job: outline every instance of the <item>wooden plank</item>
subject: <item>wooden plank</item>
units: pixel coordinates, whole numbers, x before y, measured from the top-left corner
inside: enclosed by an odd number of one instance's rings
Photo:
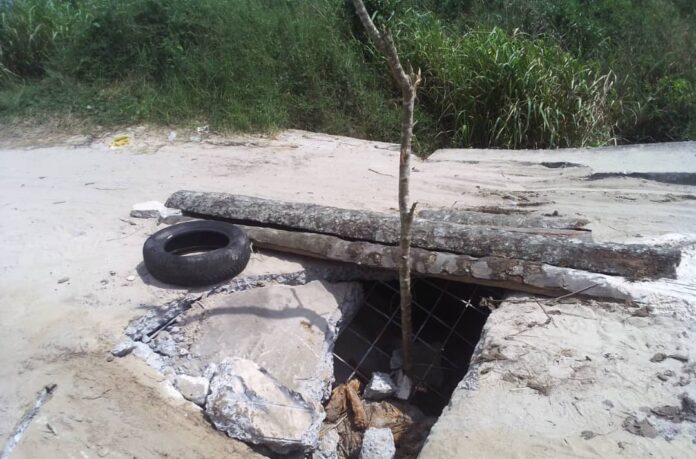
[[[428,250],[469,255],[476,258],[489,257],[525,260],[599,273],[636,278],[675,277],[681,255],[678,249],[662,246],[612,244],[570,239],[554,232],[558,230],[540,228],[529,230],[541,233],[531,234],[523,229],[471,226],[420,219],[416,219],[413,224],[412,246]],[[282,229],[331,235],[344,239],[365,241],[388,245],[397,245],[399,240],[399,216],[368,211],[352,210],[310,204],[286,202],[222,193],[208,193],[189,191],[178,191],[169,198],[166,206],[180,209],[190,215],[223,219],[242,224],[266,226]]]

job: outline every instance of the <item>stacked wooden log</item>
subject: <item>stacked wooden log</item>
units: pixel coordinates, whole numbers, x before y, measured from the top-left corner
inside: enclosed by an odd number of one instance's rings
[[[413,273],[543,293],[563,291],[563,285],[541,287],[530,285],[525,280],[551,266],[625,277],[631,279],[674,277],[680,260],[680,252],[677,248],[636,244],[599,243],[591,241],[591,232],[583,228],[587,221],[555,217],[531,217],[520,215],[501,215],[448,209],[420,211],[413,224],[412,265]],[[186,214],[206,218],[222,219],[243,225],[256,246],[326,259],[355,263],[376,268],[398,269],[399,215],[272,200],[231,194],[178,191],[169,198],[166,206],[180,209]]]

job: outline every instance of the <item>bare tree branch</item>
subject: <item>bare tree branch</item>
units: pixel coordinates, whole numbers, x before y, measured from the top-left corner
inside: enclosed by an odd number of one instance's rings
[[[412,151],[412,142],[414,119],[414,108],[417,89],[420,82],[420,73],[415,74],[411,71],[407,74],[402,65],[391,34],[387,30],[379,31],[368,13],[362,0],[353,0],[356,11],[369,37],[385,56],[393,77],[401,89],[402,97],[402,112],[401,143],[399,169],[399,206],[401,230],[400,235],[400,250],[401,254],[399,271],[401,304],[402,350],[404,370],[407,375],[412,375],[412,362],[411,279],[410,264],[411,228],[416,204],[410,205],[410,159]]]

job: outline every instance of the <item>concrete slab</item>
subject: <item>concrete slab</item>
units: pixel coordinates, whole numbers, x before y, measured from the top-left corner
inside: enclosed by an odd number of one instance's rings
[[[421,453],[420,458],[465,457],[489,458],[530,457],[694,457],[696,437],[696,422],[681,418],[690,416],[688,406],[696,394],[696,343],[693,338],[696,328],[692,319],[670,314],[656,314],[620,303],[588,301],[570,299],[560,304],[539,303],[535,298],[512,297],[491,313],[468,374],[456,390],[448,406],[433,428]],[[665,413],[682,413],[677,416],[666,416]]]
[[[207,366],[234,357],[244,358],[255,362],[288,388],[302,394],[306,399],[319,403],[329,395],[333,378],[333,346],[340,327],[353,316],[362,303],[362,286],[358,283],[331,283],[323,281],[315,281],[299,286],[276,285],[230,294],[213,295],[198,302],[188,311],[181,316],[172,335],[181,349],[187,349],[187,354],[174,356],[172,365],[177,371],[192,375],[203,374]]]
[[[589,149],[585,148],[570,148],[550,150],[515,150],[493,149],[442,149],[435,152],[429,157],[429,161],[453,161],[457,162],[476,161],[506,161],[543,164],[550,168],[558,168],[578,166],[590,167],[594,173],[696,173],[696,141],[655,144],[630,145]]]

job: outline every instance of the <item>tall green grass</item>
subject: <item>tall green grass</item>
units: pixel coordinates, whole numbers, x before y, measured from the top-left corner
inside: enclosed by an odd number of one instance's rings
[[[103,125],[148,122],[171,124],[205,122],[219,129],[250,131],[298,128],[386,140],[398,140],[400,93],[391,80],[383,60],[368,41],[347,0],[0,0],[0,116],[39,116],[64,113]],[[673,12],[693,18],[686,0],[596,0],[528,0],[368,0],[378,22],[392,27],[404,59],[423,71],[424,79],[417,106],[416,142],[422,152],[440,146],[509,147],[513,148],[597,145],[614,141],[658,140],[696,137],[694,48],[696,29],[688,20],[670,20]],[[655,19],[643,14],[669,4]]]
[[[352,37],[343,6],[331,1],[300,2],[281,0],[83,0],[75,4],[80,16],[64,17],[65,23],[54,26],[55,38],[52,47],[45,46],[32,57],[20,58],[18,62],[35,62],[41,71],[27,72],[15,65],[9,68],[23,79],[15,79],[12,90],[27,93],[26,100],[0,96],[0,111],[5,105],[5,111],[58,109],[64,92],[79,95],[69,107],[72,112],[107,122],[111,119],[121,123],[145,121],[172,123],[201,120],[223,129],[246,130],[270,130],[287,127],[301,128],[379,138],[394,138],[398,130],[398,109],[385,88],[381,70],[365,63],[361,44]],[[28,19],[26,5],[39,4],[41,0],[20,0],[22,7],[4,5],[3,12],[17,22]],[[44,76],[37,88],[19,90],[16,86],[36,85],[36,76]],[[14,42],[2,40],[0,47],[14,49]]]
[[[530,40],[520,35],[509,35],[497,28],[492,31],[472,31],[460,36],[448,34],[436,20],[430,18],[425,25],[422,20],[411,31],[413,38],[402,37],[400,41],[406,57],[424,72],[424,82],[421,92],[421,97],[430,110],[438,114],[437,125],[447,144],[487,147],[492,146],[508,148],[549,148],[605,144],[612,139],[614,124],[612,110],[615,103],[612,89],[613,76],[603,75],[580,62],[556,46],[539,40]]]
[[[517,30],[533,37],[543,37],[554,41],[579,59],[594,62],[605,72],[612,72],[617,75],[616,87],[617,95],[622,101],[622,110],[617,115],[619,140],[626,142],[664,141],[696,138],[696,24],[696,3],[692,0],[557,0],[471,0],[467,2],[452,1],[449,9],[441,11],[453,24],[457,24],[464,29],[485,26],[500,26],[510,33]]]

